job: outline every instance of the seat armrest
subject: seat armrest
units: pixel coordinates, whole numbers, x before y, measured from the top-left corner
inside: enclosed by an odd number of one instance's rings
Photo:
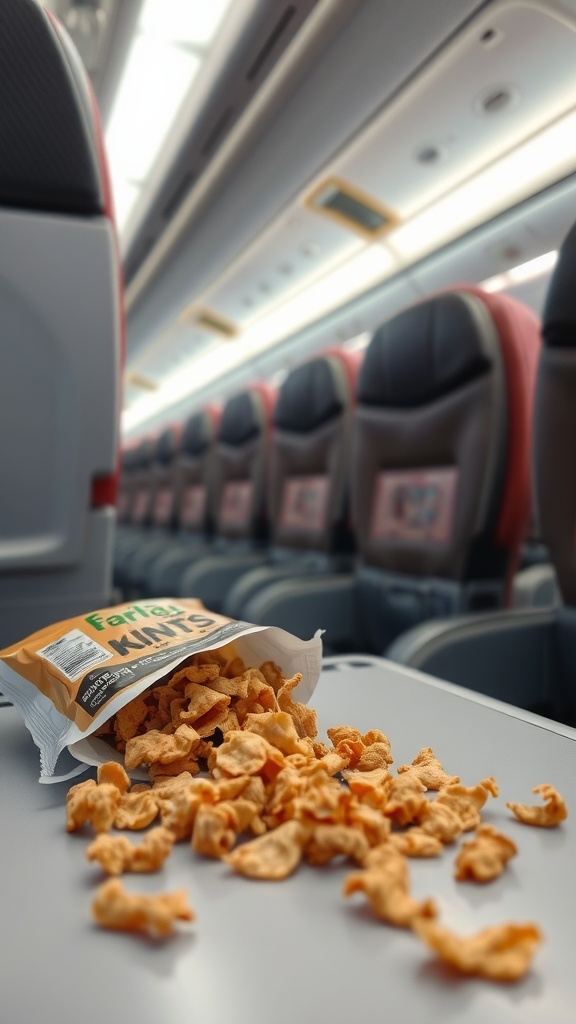
[[[402,634],[387,650],[385,656],[389,659],[526,709],[546,712],[552,698],[551,671],[557,613],[554,609],[537,609],[497,612],[429,621]]]
[[[245,617],[247,621],[263,625],[276,625],[304,639],[309,639],[319,629],[324,630],[323,640],[325,652],[351,650],[354,645],[354,635],[356,583],[354,575],[339,573],[304,579],[295,578],[274,583],[255,594],[248,602],[245,608]]]
[[[515,575],[513,582],[511,605],[513,609],[522,609],[534,607],[542,608],[557,605],[561,602],[561,597],[557,582],[557,578],[555,570],[551,563],[534,565],[522,570]]]
[[[293,560],[273,565],[267,563],[247,572],[239,577],[231,589],[225,600],[224,609],[225,614],[232,618],[239,619],[246,619],[246,608],[250,600],[260,591],[285,578],[307,576],[311,571],[304,561]]]
[[[181,579],[178,592],[180,597],[199,597],[207,608],[217,612],[221,610],[225,598],[230,588],[240,576],[261,565],[266,561],[265,552],[247,552],[242,554],[234,555],[221,554],[202,558],[187,569]]]

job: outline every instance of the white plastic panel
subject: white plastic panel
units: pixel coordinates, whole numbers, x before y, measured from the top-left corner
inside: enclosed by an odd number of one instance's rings
[[[334,262],[352,255],[363,247],[364,242],[341,226],[318,217],[308,210],[294,206],[278,218],[270,229],[264,233],[217,283],[204,294],[203,302],[234,322],[242,323],[281,299],[285,299],[305,283],[311,282]]]
[[[0,376],[0,477],[3,486],[0,507],[0,571],[69,565],[81,560],[93,478],[113,474],[118,451],[117,412],[119,405],[119,299],[113,231],[106,218],[87,220],[0,210],[0,336],[2,340],[2,372]]]
[[[511,267],[521,264],[559,247],[576,216],[576,181],[571,179],[481,228],[437,255],[428,258],[411,270],[412,278],[424,294],[463,281],[478,283]]]
[[[480,169],[576,104],[576,25],[546,5],[516,0],[491,5],[401,94],[330,169],[394,208],[405,219]],[[511,102],[500,110],[483,114],[480,101],[499,88],[509,90]],[[441,158],[431,163],[418,162],[417,153],[429,146],[436,146]],[[489,32],[494,36],[486,42],[482,40]]]

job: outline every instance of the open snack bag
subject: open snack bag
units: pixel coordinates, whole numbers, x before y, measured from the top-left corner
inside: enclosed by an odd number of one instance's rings
[[[130,720],[129,730],[153,729],[162,735],[197,727],[207,742],[218,728],[233,729],[235,702],[252,698],[241,694],[263,678],[261,668],[272,677],[279,666],[285,678],[301,675],[293,697],[304,704],[310,699],[321,671],[322,644],[319,633],[307,642],[279,628],[234,621],[206,610],[197,599],[157,598],[98,610],[45,628],[0,652],[0,689],[22,713],[40,753],[41,782],[60,782],[85,770],[85,765],[99,765],[112,759],[122,762],[124,720]],[[59,754],[66,748],[82,764],[64,775],[55,775]],[[202,707],[193,710],[195,689],[204,684]],[[235,669],[248,678],[234,686]],[[174,694],[168,693],[167,681],[172,685],[177,680]],[[154,695],[163,683],[163,691],[155,702]],[[249,669],[258,670],[251,684]],[[210,659],[204,652],[215,652]]]

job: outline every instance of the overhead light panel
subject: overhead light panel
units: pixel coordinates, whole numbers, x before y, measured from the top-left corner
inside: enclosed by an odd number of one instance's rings
[[[220,25],[230,0],[146,0],[140,19],[141,30],[153,37],[171,44],[183,44],[204,47],[211,43]]]
[[[238,327],[233,322],[213,311],[193,304],[185,310],[181,315],[181,321],[186,324],[208,332],[216,334],[221,337],[228,338],[235,338],[238,334]]]
[[[126,223],[190,92],[231,1],[225,0],[145,0],[114,103],[106,133],[106,140],[118,226],[121,231]]]
[[[306,201],[306,206],[313,212],[323,214],[333,219],[342,226],[359,233],[364,237],[372,240],[389,230],[397,224],[398,218],[393,212],[373,197],[369,196],[350,184],[339,179],[329,178],[316,188]]]

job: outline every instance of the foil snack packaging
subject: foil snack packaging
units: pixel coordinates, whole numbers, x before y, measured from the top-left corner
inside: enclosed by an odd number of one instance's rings
[[[194,654],[231,646],[247,665],[257,666],[267,660],[275,661],[288,677],[300,672],[303,679],[294,692],[294,698],[306,704],[313,692],[321,670],[322,644],[319,633],[306,642],[277,627],[260,626],[241,621],[235,621],[205,609],[199,600],[182,598],[152,598],[98,610],[51,625],[0,651],[0,691],[19,709],[40,752],[41,782],[59,782],[81,773],[89,765],[98,765],[114,756],[113,748],[92,734],[127,703],[170,674]],[[57,760],[66,747],[80,764],[66,774],[56,775]]]

